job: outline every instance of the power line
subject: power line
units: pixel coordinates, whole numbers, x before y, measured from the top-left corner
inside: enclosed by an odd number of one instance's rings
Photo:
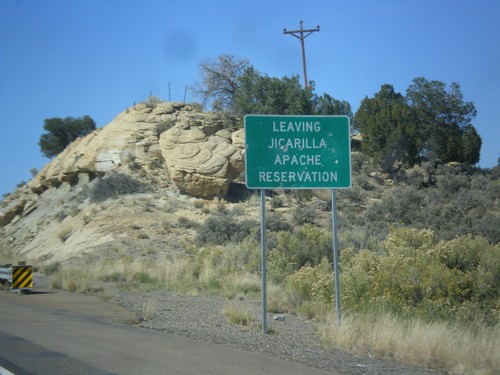
[[[304,39],[308,36],[312,34],[314,32],[319,32],[320,30],[320,26],[318,26],[314,29],[308,29],[304,30],[303,27],[303,21],[300,21],[300,29],[298,30],[287,31],[286,27],[282,30],[284,34],[289,34],[297,38],[301,41],[302,53],[303,68],[304,76],[304,86],[306,90],[308,86],[307,81],[306,59],[305,52]]]

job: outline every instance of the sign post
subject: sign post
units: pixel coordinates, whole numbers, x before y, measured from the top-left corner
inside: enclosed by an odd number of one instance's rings
[[[266,263],[266,234],[265,227],[266,229],[265,220],[265,189],[260,190],[261,196],[261,266],[262,288],[262,333],[265,334],[267,333],[267,300]]]
[[[338,252],[336,214],[336,189],[345,189],[351,187],[350,119],[346,116],[295,116],[273,115],[246,115],[245,120],[245,160],[246,186],[251,189],[261,189],[261,215],[262,263],[263,333],[266,333],[266,285],[265,264],[266,260],[265,221],[265,189],[332,189],[332,213],[334,266],[336,293],[337,324],[340,324],[340,305],[338,271]]]

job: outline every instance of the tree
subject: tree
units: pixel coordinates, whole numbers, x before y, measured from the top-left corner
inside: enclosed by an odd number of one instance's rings
[[[343,114],[353,117],[349,102],[337,100],[328,95],[318,96],[314,94],[314,82],[311,82],[307,89],[302,88],[298,76],[278,78],[259,73],[250,63],[249,60],[225,54],[215,59],[204,60],[200,65],[203,81],[194,92],[201,97],[205,103],[210,100],[214,111],[227,112],[241,116],[251,113],[259,114],[306,115],[321,114],[319,115]]]
[[[344,100],[338,100],[333,98],[328,94],[326,93],[321,96],[314,95],[313,99],[314,114],[319,115],[344,115],[349,117],[352,119],[353,116],[350,104]]]
[[[465,102],[459,85],[453,82],[447,91],[446,84],[440,81],[429,81],[422,77],[418,77],[413,80],[406,93],[407,102],[415,110],[418,126],[422,129],[424,144],[421,152],[428,157],[446,162],[452,161],[470,163],[474,160],[478,161],[479,157],[481,141],[471,123],[477,114],[473,102]]]
[[[306,89],[301,88],[298,75],[290,77],[277,78],[259,74],[253,67],[248,67],[239,79],[239,84],[234,97],[234,108],[235,112],[242,116],[249,113],[260,114],[277,114],[282,115],[305,114],[312,114],[313,110],[312,95],[313,85]]]
[[[214,111],[231,110],[233,107],[233,102],[236,91],[239,85],[239,79],[245,71],[250,65],[249,60],[233,56],[228,54],[218,56],[216,59],[205,59],[200,65],[202,77],[202,84],[194,92],[201,97],[204,103],[211,100],[212,107]]]
[[[367,155],[375,157],[387,168],[391,167],[395,162],[400,161],[412,165],[417,158],[419,138],[414,123],[414,113],[407,104],[402,94],[395,92],[393,85],[385,84],[373,98],[366,97],[362,102],[354,118],[354,127],[358,128],[363,136],[362,149]]]
[[[472,119],[476,116],[476,110],[472,102],[465,102],[459,85],[453,82],[447,90],[445,83],[438,81],[428,81],[421,77],[414,79],[408,88],[405,96],[395,92],[392,85],[385,84],[373,98],[364,98],[354,118],[354,127],[359,129],[363,136],[362,148],[365,153],[378,159],[384,167],[390,167],[396,161],[401,161],[411,165],[422,157],[433,160],[448,162],[454,161],[463,163],[474,164],[479,161],[480,151],[482,141],[479,135],[471,123]]]
[[[89,115],[77,118],[72,117],[60,118],[52,118],[44,120],[44,129],[46,133],[42,134],[39,141],[39,145],[42,153],[45,157],[51,158],[57,155],[61,152],[71,143],[78,138],[87,135],[97,128],[94,121]]]
[[[463,130],[462,143],[462,148],[463,162],[470,164],[475,164],[479,162],[480,157],[480,153],[482,142],[480,137],[475,128],[471,125],[466,125]]]

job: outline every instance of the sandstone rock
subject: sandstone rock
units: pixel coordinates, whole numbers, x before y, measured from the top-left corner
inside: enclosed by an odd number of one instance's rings
[[[26,203],[26,199],[18,199],[20,200],[15,200],[8,204],[0,210],[0,227],[4,226],[8,224],[16,218],[19,214],[23,212],[24,207]]]
[[[118,116],[107,125],[82,138],[77,139],[52,161],[46,165],[28,185],[32,192],[39,194],[50,187],[56,187],[65,182],[73,184],[82,179],[89,180],[83,176],[101,176],[114,170],[136,173],[141,170],[143,178],[146,173],[160,180],[164,186],[169,173],[172,181],[180,191],[196,196],[206,198],[225,195],[231,181],[242,173],[243,167],[243,155],[244,143],[242,130],[234,133],[224,127],[219,115],[197,111],[194,106],[178,103],[160,101],[153,103],[141,103],[129,108]],[[149,172],[144,171],[149,168]]]
[[[241,148],[232,143],[233,137],[231,132],[223,127],[221,119],[216,114],[206,114],[193,112],[180,115],[175,126],[162,134],[160,138],[160,148],[173,182],[180,191],[199,197],[208,198],[225,195],[231,181],[237,177],[243,171],[243,154]]]

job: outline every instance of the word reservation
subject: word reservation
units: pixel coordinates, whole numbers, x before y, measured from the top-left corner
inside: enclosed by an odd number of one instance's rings
[[[337,172],[324,172],[310,171],[312,172],[304,171],[297,172],[291,171],[277,171],[273,172],[259,172],[259,182],[281,182],[285,183],[312,182],[326,182],[337,181]]]

